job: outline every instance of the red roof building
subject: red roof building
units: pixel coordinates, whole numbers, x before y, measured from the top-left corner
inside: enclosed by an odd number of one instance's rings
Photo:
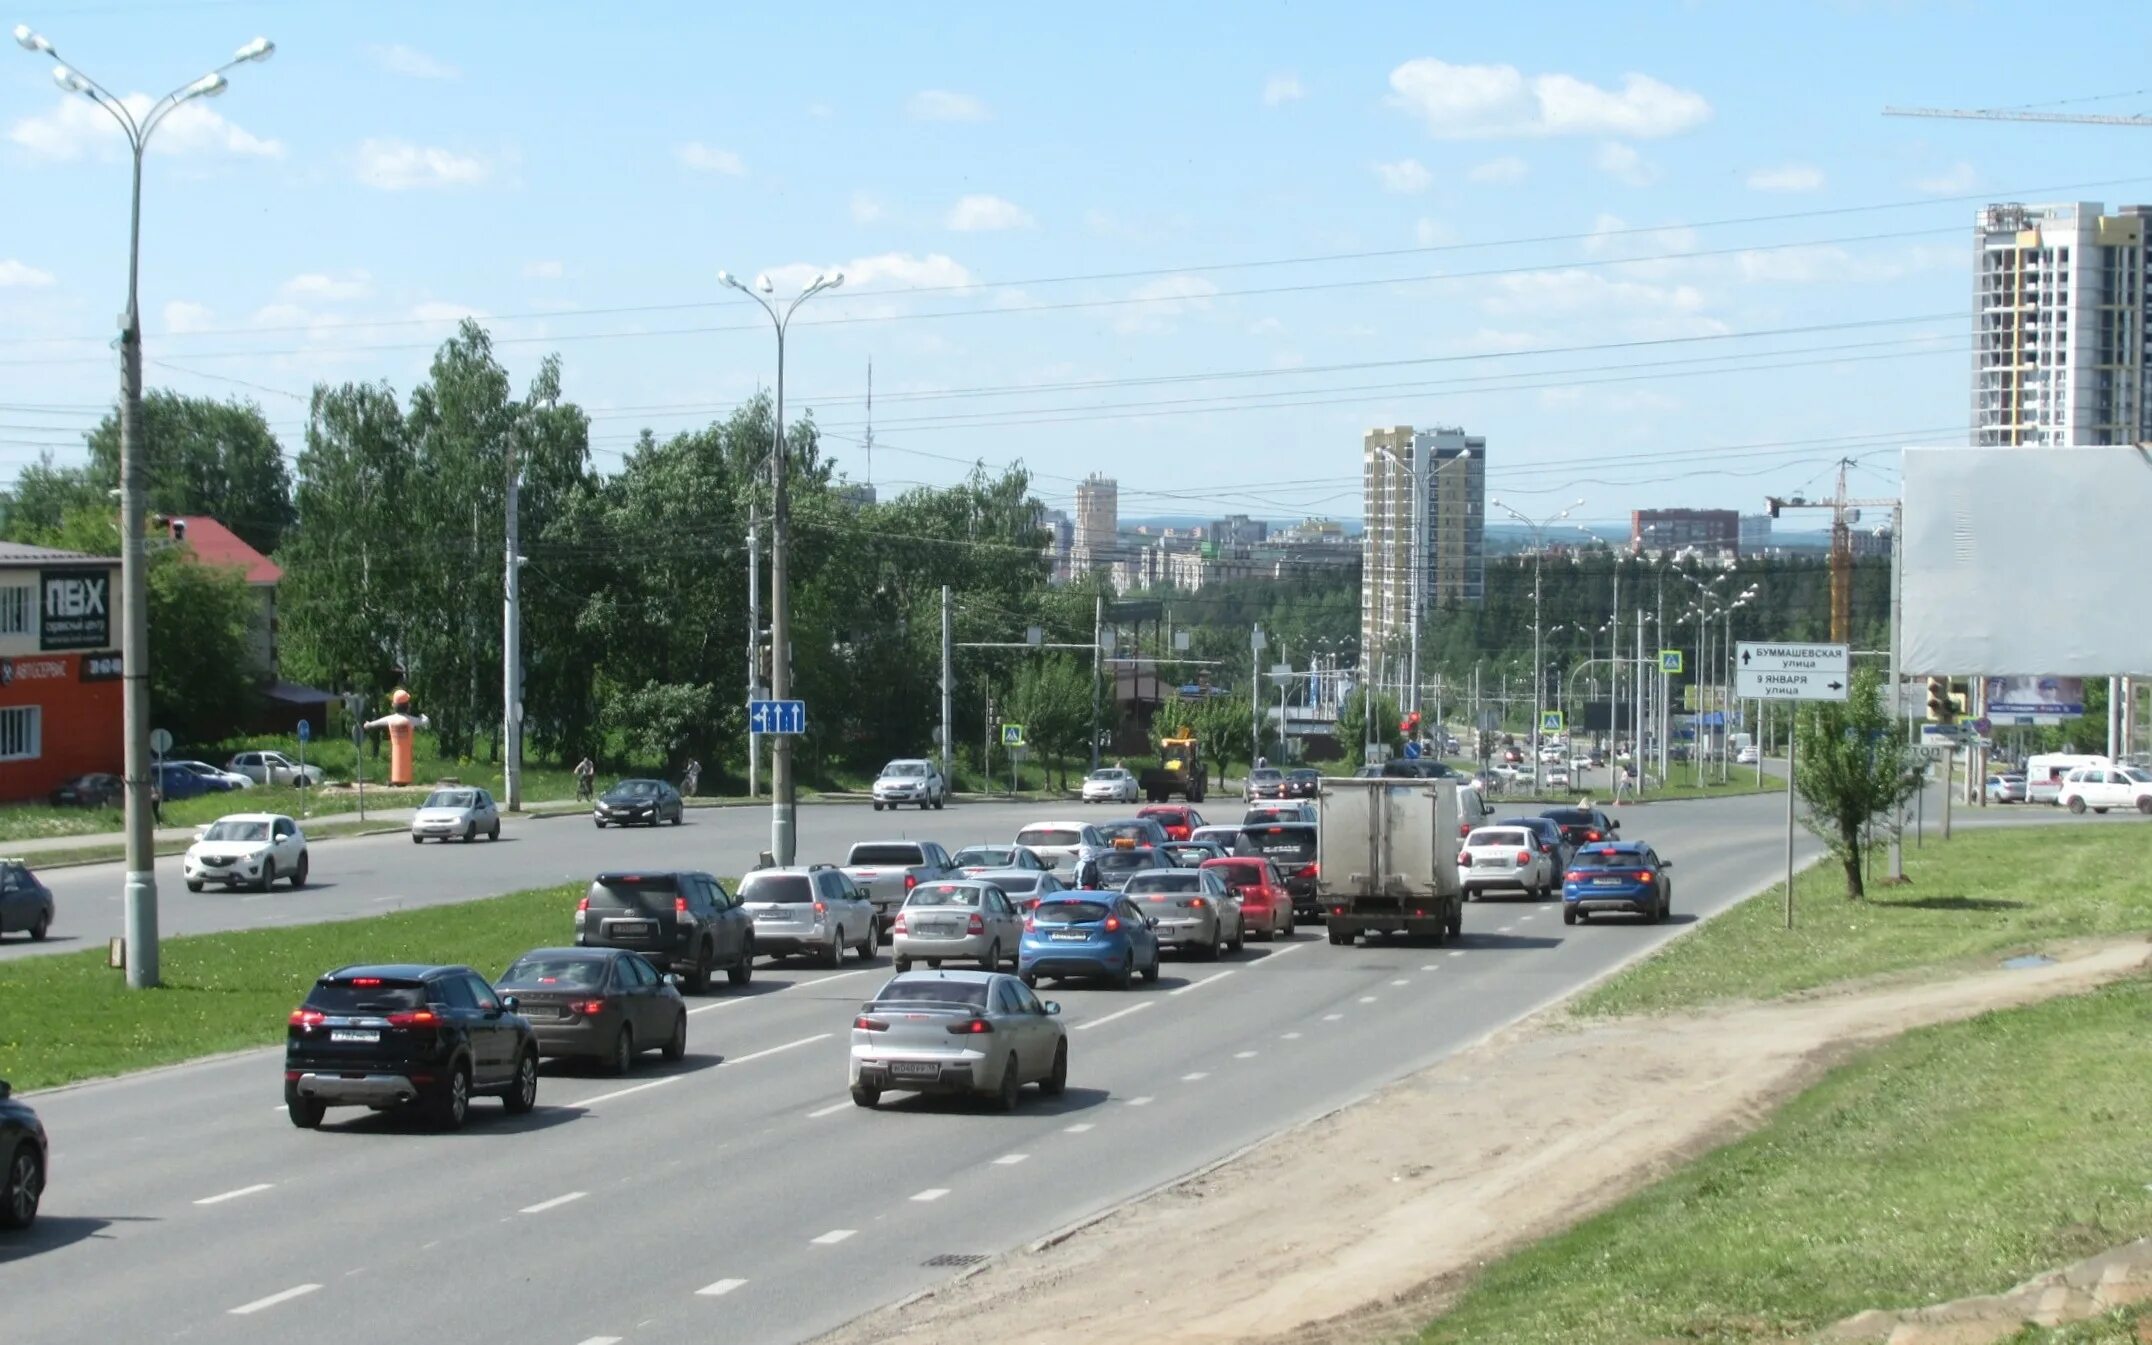
[[[257,596],[258,608],[250,645],[259,673],[264,681],[276,679],[278,666],[276,593],[283,574],[279,566],[216,520],[207,516],[170,516],[165,523],[173,543],[183,546],[201,563],[240,571]]]

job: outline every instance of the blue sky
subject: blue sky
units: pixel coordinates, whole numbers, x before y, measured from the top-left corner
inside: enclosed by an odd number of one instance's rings
[[[1738,505],[1823,482],[1840,454],[1857,456],[1863,494],[1894,484],[1894,444],[1957,441],[1966,418],[1970,224],[1982,199],[2152,200],[2145,129],[1882,118],[1884,104],[2021,105],[2141,89],[2152,6],[2098,6],[2101,40],[2031,41],[2024,7],[1988,3],[1357,5],[828,6],[123,2],[20,4],[15,14],[116,93],[157,93],[185,82],[260,32],[280,44],[274,60],[234,71],[231,91],[161,130],[147,173],[143,294],[153,384],[255,398],[296,453],[313,382],[381,379],[406,392],[457,315],[485,316],[519,382],[555,350],[607,468],[645,424],[666,433],[717,416],[773,375],[768,322],[714,276],[768,272],[786,292],[823,266],[846,269],[847,286],[803,308],[790,348],[788,401],[813,410],[855,480],[866,366],[875,363],[877,484],[946,483],[974,459],[1027,462],[1054,504],[1090,469],[1120,479],[1124,513],[1358,514],[1359,435],[1369,425],[1456,423],[1489,437],[1491,490],[1534,514],[1585,498],[1579,517],[1612,528],[1635,506]],[[67,461],[116,382],[107,340],[123,296],[127,174],[97,109],[58,93],[43,62],[9,45],[0,55],[0,468],[7,475],[48,445]],[[2152,111],[2142,94],[2082,104],[2092,112]]]

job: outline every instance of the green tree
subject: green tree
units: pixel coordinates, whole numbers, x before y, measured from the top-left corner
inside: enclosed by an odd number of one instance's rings
[[[144,395],[142,427],[151,510],[172,514],[199,514],[215,518],[257,550],[272,554],[295,519],[291,476],[280,445],[256,404],[188,396],[156,388]],[[121,444],[117,410],[109,413],[87,439],[91,480],[118,483]]]
[[[1336,732],[1348,764],[1355,769],[1368,764],[1369,723],[1373,726],[1373,742],[1388,750],[1389,756],[1395,756],[1402,746],[1402,736],[1398,729],[1400,713],[1396,703],[1386,695],[1376,694],[1371,697],[1363,690],[1356,690],[1345,697],[1338,714]]]
[[[1066,654],[1031,660],[1018,670],[1012,694],[1014,714],[1025,727],[1027,741],[1059,775],[1060,788],[1067,789],[1067,766],[1072,757],[1087,763],[1091,707],[1091,679],[1087,668],[1081,668]]]
[[[1222,790],[1223,779],[1234,761],[1251,762],[1251,712],[1245,687],[1193,700],[1169,699],[1159,709],[1155,725],[1163,731],[1186,725],[1196,733],[1205,762],[1209,764],[1213,788]]]
[[[71,511],[115,508],[104,488],[85,466],[58,467],[49,449],[19,471],[15,484],[4,500],[4,513],[0,513],[0,534],[12,540],[26,540],[33,536],[57,532]]]
[[[1863,867],[1869,831],[1874,822],[1906,801],[1918,790],[1921,773],[1916,755],[1903,744],[1898,723],[1883,699],[1883,679],[1873,668],[1855,670],[1846,702],[1822,702],[1801,706],[1796,725],[1797,759],[1793,784],[1806,813],[1805,822],[1842,864],[1848,901],[1865,897]]]

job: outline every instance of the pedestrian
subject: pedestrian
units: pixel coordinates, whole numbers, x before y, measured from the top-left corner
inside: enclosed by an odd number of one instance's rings
[[[683,771],[682,794],[689,796],[697,795],[699,788],[699,776],[701,767],[698,759],[691,758]]]
[[[593,796],[593,781],[596,768],[594,763],[586,754],[573,769],[577,782],[576,797],[579,801],[589,801]]]
[[[154,822],[160,826],[162,822],[162,815],[161,811],[162,797],[161,780],[153,775],[150,785],[150,796]]]

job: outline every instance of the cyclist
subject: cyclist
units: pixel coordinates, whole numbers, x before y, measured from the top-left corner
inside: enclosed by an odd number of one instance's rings
[[[576,797],[577,801],[590,801],[594,796],[593,782],[596,768],[594,763],[587,755],[574,766],[573,772],[577,780]]]
[[[691,758],[684,769],[681,792],[689,797],[698,794],[700,767],[699,760]]]

